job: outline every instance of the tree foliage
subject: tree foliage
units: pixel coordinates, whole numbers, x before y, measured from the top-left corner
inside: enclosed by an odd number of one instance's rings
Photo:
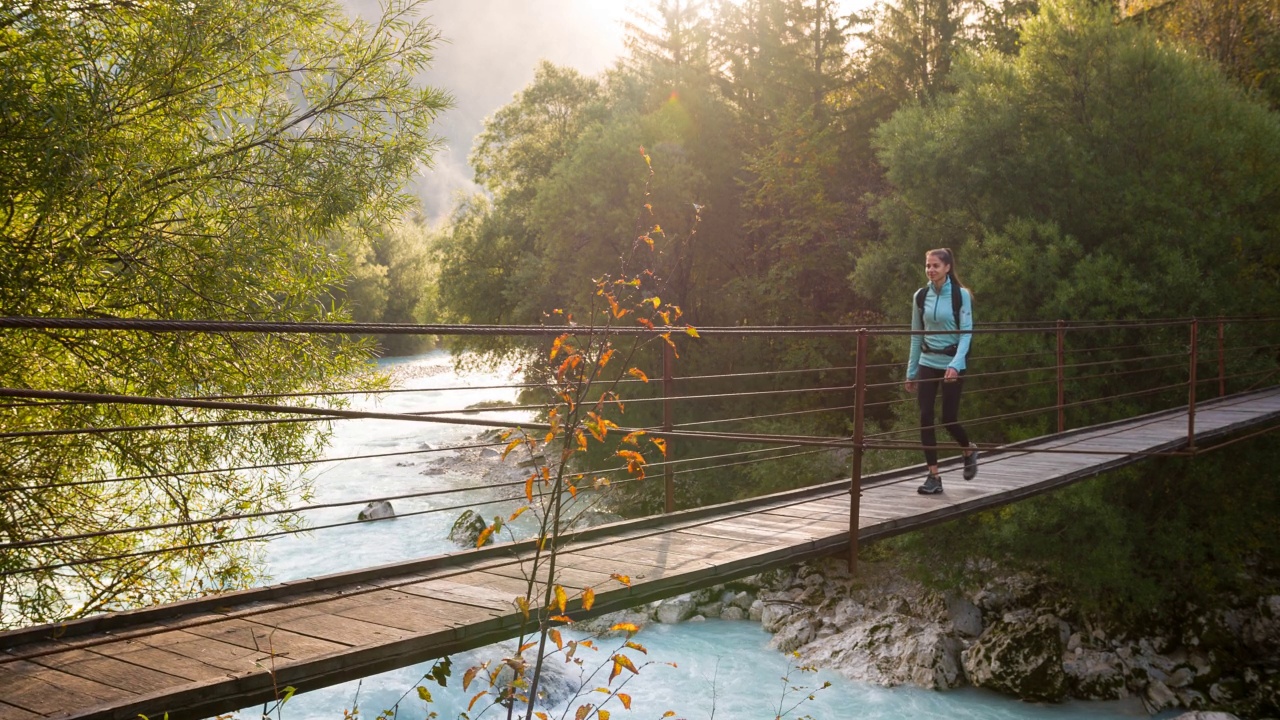
[[[448,97],[416,85],[413,77],[428,63],[437,32],[415,17],[419,3],[393,3],[373,25],[349,18],[328,1],[90,2],[65,1],[6,4],[0,20],[0,315],[246,320],[317,320],[346,317],[320,300],[345,277],[341,259],[327,248],[323,237],[345,222],[375,223],[396,218],[406,206],[401,184],[433,147],[427,128]],[[320,435],[309,423],[4,439],[0,492],[6,493],[0,536],[9,543],[83,534],[81,539],[53,546],[37,543],[3,553],[3,571],[43,570],[0,576],[3,625],[63,618],[242,585],[256,574],[241,544],[233,551],[218,542],[262,528],[268,522],[180,525],[159,532],[99,536],[101,530],[289,506],[306,489],[294,473],[245,471],[183,475],[185,471],[291,460],[315,451]],[[164,396],[273,392],[319,388],[361,370],[368,348],[363,343],[314,337],[9,331],[0,345],[0,384],[11,387]],[[31,430],[242,419],[232,413],[195,413],[106,403],[9,406],[0,417],[0,428]],[[113,476],[156,475],[156,479],[110,482]],[[166,547],[186,547],[179,553],[149,554]]]

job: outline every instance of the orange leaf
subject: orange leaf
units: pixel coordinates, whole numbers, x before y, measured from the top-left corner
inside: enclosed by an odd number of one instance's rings
[[[559,336],[553,340],[553,344],[550,351],[549,359],[555,359],[565,341],[569,338],[569,334],[566,333]]]
[[[509,516],[508,521],[509,522],[516,520],[519,516],[529,509],[529,506],[522,506],[519,508]]]
[[[638,317],[636,320],[637,323],[646,327],[650,329],[654,329],[653,323],[646,318]]]
[[[536,646],[537,642],[530,642],[520,646],[517,655],[521,654],[535,646]]]
[[[539,711],[535,711],[534,715],[541,720],[550,720],[548,715],[546,713]]]
[[[632,586],[631,585],[631,581],[629,576],[615,573],[611,574],[611,578],[628,587]]]
[[[577,709],[575,716],[575,720],[585,720],[592,710],[594,706],[590,704],[584,704]]]
[[[630,659],[626,656],[619,653],[614,655],[614,661],[634,674],[638,674],[638,671]]]
[[[551,621],[560,622],[568,624],[573,622],[571,618],[565,615],[554,615],[549,618]]]
[[[483,547],[493,533],[495,529],[493,525],[489,525],[482,530],[478,537],[476,547]]]
[[[643,382],[647,383],[649,381],[647,375],[643,371],[638,368],[633,367],[628,370],[628,374],[633,376],[639,379]]]
[[[522,439],[518,439],[513,441],[512,441],[507,445],[502,454],[501,459],[505,460],[509,453],[525,441]]]
[[[594,603],[595,596],[594,589],[588,587],[583,590],[582,605],[582,609],[585,611],[590,610]]]
[[[672,717],[676,715],[677,714],[673,711],[669,710],[663,714],[662,718],[664,719],[668,717]]]
[[[637,643],[631,641],[627,641],[624,646],[634,649],[647,655],[647,649],[643,646]]]
[[[548,631],[548,635],[552,641],[557,645],[557,649],[563,649],[563,643],[561,633],[556,629],[553,628]]]
[[[482,691],[476,694],[471,700],[468,705],[468,712],[472,709],[474,705],[479,699],[487,694],[487,691]]]
[[[626,710],[631,710],[631,696],[627,694],[623,693],[619,693],[617,697],[621,702]]]
[[[575,434],[576,439],[579,451],[580,450],[584,451],[588,449],[587,442],[585,435],[581,430],[577,430]]]
[[[578,492],[576,485],[568,484],[568,489],[571,495],[575,499]]]
[[[615,354],[616,350],[611,348],[604,352],[599,359],[598,366],[602,368],[606,366],[613,355]]]
[[[664,457],[667,455],[667,445],[665,440],[661,438],[650,438],[650,442],[656,447],[660,450]]]
[[[645,435],[648,433],[642,430],[638,430],[627,434],[622,438],[621,442],[634,445],[637,445],[637,438]]]
[[[636,633],[639,629],[634,623],[615,623],[610,629],[612,632],[623,631],[630,633]]]
[[[534,481],[536,476],[531,476],[526,480],[525,487],[525,494],[528,502],[532,502],[533,498],[533,487]]]
[[[481,669],[480,667],[471,667],[464,673],[463,680],[463,690],[466,691],[469,685]]]
[[[608,680],[608,682],[611,684],[614,679],[618,676],[621,671],[621,667],[615,658]]]

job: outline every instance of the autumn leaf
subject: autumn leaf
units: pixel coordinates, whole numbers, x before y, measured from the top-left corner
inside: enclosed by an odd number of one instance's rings
[[[563,649],[563,641],[560,632],[556,629],[553,628],[548,631],[548,635],[552,641],[556,644],[558,650]]]
[[[647,649],[643,646],[638,643],[631,641],[627,641],[624,646],[631,648],[640,652],[647,655]]]
[[[637,324],[639,324],[649,329],[654,329],[653,323],[646,318],[638,317],[636,320]]]
[[[621,665],[621,666],[634,674],[638,674],[638,670],[628,657],[619,653],[614,655],[615,662]]]
[[[636,625],[632,623],[623,622],[614,624],[610,629],[611,632],[618,632],[623,631],[629,633],[636,633],[639,629]]]
[[[505,448],[502,454],[501,458],[504,462],[509,453],[525,441],[522,439],[517,439],[510,442]]]
[[[601,720],[609,720],[611,714],[606,710],[601,709],[597,711],[597,717]]]
[[[418,695],[421,700],[427,703],[433,702],[432,697],[430,693],[427,688],[419,685],[416,689]]]
[[[528,650],[537,645],[537,642],[530,642],[523,645],[518,649],[517,654],[521,654]]]
[[[691,326],[687,326],[685,329],[686,334],[690,336],[695,338],[699,338],[700,336],[698,332],[695,328]]]
[[[588,448],[585,434],[580,429],[575,432],[576,441],[579,450],[586,451]]]
[[[481,531],[477,539],[476,548],[483,547],[495,530],[495,526],[491,525]]]
[[[583,590],[582,605],[582,609],[586,611],[590,610],[594,603],[595,596],[594,589],[588,587]]]
[[[641,430],[637,430],[625,435],[620,442],[633,445],[638,445],[637,439],[646,435],[648,432]]]
[[[571,618],[565,615],[555,615],[548,618],[552,621],[565,623],[569,624],[573,622]]]
[[[467,690],[470,684],[481,669],[480,667],[471,667],[464,673],[463,680],[463,688],[464,692]]]
[[[662,718],[664,719],[666,718],[675,716],[677,714],[673,711],[669,710],[663,714]]]
[[[515,599],[515,603],[518,609],[520,609],[526,620],[529,616],[530,606],[528,598],[525,596],[520,596]],[[464,690],[466,689],[464,685]]]
[[[525,494],[528,502],[532,502],[533,498],[533,487],[534,481],[536,476],[531,476],[526,480],[525,487]]]
[[[631,587],[631,580],[629,576],[615,573],[611,574],[611,579],[615,580],[627,587]]]
[[[650,442],[656,447],[660,450],[664,457],[667,455],[667,443],[663,438],[650,438]]]
[[[652,305],[655,310],[660,306],[661,302],[660,297],[656,296],[645,299],[644,303],[652,304]]]
[[[522,506],[519,508],[509,516],[508,521],[509,522],[516,520],[522,514],[529,509],[529,506]]]
[[[567,602],[567,594],[562,586],[556,585],[554,588],[555,601],[554,602],[553,607],[557,607],[560,613],[564,613]]]
[[[559,336],[554,339],[549,355],[549,359],[555,359],[562,347],[565,341],[569,338],[569,334],[566,333]]]
[[[568,484],[568,489],[572,498],[576,498],[578,491],[576,485]]]
[[[606,366],[612,357],[616,353],[616,349],[611,348],[602,353],[598,362],[598,367],[602,368]]]
[[[482,691],[473,697],[472,697],[468,705],[468,711],[472,710],[475,704],[479,699],[487,694],[487,691]]]
[[[577,709],[575,716],[575,720],[585,720],[591,712],[594,707],[592,704],[584,704]]]
[[[651,232],[657,234],[663,235],[665,234],[660,225],[655,225]]]
[[[616,697],[620,700],[626,710],[631,710],[631,696],[627,694],[623,693],[619,693]]]
[[[549,716],[545,712],[537,711],[533,714],[540,720],[550,720]]]
[[[628,370],[627,373],[641,380],[642,382],[647,383],[649,380],[648,376],[641,370],[639,368],[633,367]]]

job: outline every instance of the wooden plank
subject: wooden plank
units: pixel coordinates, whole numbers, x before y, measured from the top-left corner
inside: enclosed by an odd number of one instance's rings
[[[43,720],[45,716],[8,704],[0,700],[0,720]]]
[[[338,616],[416,633],[440,632],[490,620],[497,615],[488,610],[415,595],[404,595],[378,606],[366,605],[335,611]]]
[[[435,579],[400,587],[401,592],[433,598],[487,610],[491,613],[497,612],[504,613],[515,609],[513,601],[515,596],[486,586],[478,586],[457,582],[455,577]]]
[[[230,619],[207,625],[183,628],[186,632],[211,640],[256,651],[256,661],[269,667],[283,658],[297,660],[339,650],[352,644],[293,632],[284,629],[242,619]]]
[[[93,647],[91,651],[100,655],[115,658],[124,662],[145,667],[160,669],[164,672],[190,682],[203,681],[228,675],[228,669],[181,654],[154,647],[135,640],[116,642]],[[235,669],[247,670],[253,668],[250,663]]]
[[[26,711],[43,715],[53,715],[67,712],[76,707],[96,704],[129,698],[132,694],[126,691],[38,665],[27,661],[14,661],[0,664],[0,685],[4,690],[4,702]]]
[[[126,652],[135,647],[141,652],[148,650],[161,651],[222,670],[226,673],[239,673],[255,671],[270,665],[270,656],[256,649],[222,642],[182,630],[174,630],[128,640],[122,643]]]
[[[131,664],[116,658],[103,656],[86,650],[70,650],[53,655],[48,655],[32,660],[34,664],[125,691],[131,694],[141,694],[155,691],[183,683],[188,679],[175,676],[156,668]]]
[[[298,608],[277,610],[254,616],[251,621],[269,628],[287,631],[319,640],[349,646],[362,646],[379,643],[390,643],[408,637],[412,632],[328,613],[316,614],[312,608]]]

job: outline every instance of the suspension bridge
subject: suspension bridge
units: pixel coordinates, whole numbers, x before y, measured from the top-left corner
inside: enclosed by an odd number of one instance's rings
[[[868,452],[920,450],[910,438],[919,428],[893,429],[893,407],[915,401],[899,391],[902,362],[876,362],[876,342],[891,356],[910,332],[897,328],[700,328],[705,337],[836,338],[849,345],[852,366],[676,376],[673,353],[663,344],[661,397],[663,424],[646,429],[675,446],[715,442],[765,446],[767,454],[710,453],[656,461],[650,467],[662,471],[665,513],[570,531],[559,538],[553,577],[534,558],[538,540],[524,540],[150,607],[0,632],[0,720],[47,718],[205,717],[278,698],[286,686],[304,691],[493,643],[521,634],[526,618],[515,598],[541,598],[549,585],[562,586],[571,598],[563,613],[576,619],[630,607],[821,556],[846,555],[853,564],[860,544],[1014,502],[1156,456],[1190,457],[1274,431],[1280,418],[1280,389],[1274,381],[1278,344],[1263,342],[1270,319],[1232,319],[992,327],[978,333],[1030,340],[1012,351],[971,359],[971,367],[997,368],[969,374],[965,394],[1000,393],[1007,411],[965,419],[966,426],[1003,425],[1039,417],[1050,432],[1024,441],[982,444],[981,468],[974,481],[960,481],[958,457],[942,462],[945,491],[941,496],[917,495],[922,465],[864,474]],[[853,468],[851,475],[780,493],[676,510],[677,484],[713,469],[790,457],[799,452],[835,453]],[[43,403],[115,403],[325,419],[344,418],[505,425],[452,412],[383,413],[281,404],[282,396],[165,398],[6,387],[0,392],[22,408]],[[852,437],[707,430],[716,423],[743,423],[803,413],[837,413],[850,419]],[[224,332],[208,323],[146,323],[0,319],[11,332],[47,327],[83,332]],[[732,392],[674,392],[684,382],[746,381],[788,384],[787,388]],[[127,432],[120,428],[16,428],[5,425],[0,441],[24,442],[61,433]],[[753,402],[748,416],[703,418],[691,409],[745,398]],[[370,327],[298,328],[244,324],[233,332],[372,332]],[[54,545],[74,538],[0,538],[8,550]],[[5,567],[3,578],[10,580],[48,567]],[[804,372],[845,379],[831,386],[804,379]],[[102,532],[153,532],[157,524]],[[1069,427],[1073,414],[1088,418],[1088,425]],[[594,598],[589,610],[582,605],[588,587]],[[780,413],[760,412],[774,402]]]

